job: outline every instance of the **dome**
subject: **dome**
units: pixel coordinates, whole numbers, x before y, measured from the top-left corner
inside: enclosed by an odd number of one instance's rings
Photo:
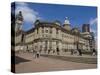
[[[37,19],[34,24],[37,25],[40,23],[39,19],[38,21]]]
[[[79,33],[79,29],[77,28],[73,28],[72,31],[74,33]]]
[[[57,20],[55,20],[54,23],[58,25],[61,25],[61,22]]]
[[[70,31],[71,29],[70,23],[68,19],[68,17],[66,17],[64,22],[63,26],[65,29]]]

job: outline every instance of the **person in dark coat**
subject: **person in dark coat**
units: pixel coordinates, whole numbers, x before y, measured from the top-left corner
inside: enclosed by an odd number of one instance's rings
[[[56,51],[57,49],[57,55],[59,55],[59,48],[57,47]]]
[[[36,53],[36,57],[39,58],[40,56],[40,54],[38,50]]]
[[[48,55],[50,52],[50,48],[48,51]]]
[[[79,56],[83,56],[82,55],[81,49],[78,49],[79,55]]]

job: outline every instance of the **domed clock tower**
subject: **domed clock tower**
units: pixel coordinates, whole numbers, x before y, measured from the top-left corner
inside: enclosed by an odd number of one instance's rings
[[[68,19],[68,17],[66,17],[63,25],[64,28],[69,31],[71,30],[70,23]]]
[[[20,10],[19,12],[16,16],[15,21],[15,46],[16,44],[15,49],[16,51],[21,50],[25,49],[24,48],[24,31],[22,30],[23,22],[24,18],[23,20],[22,12]]]
[[[16,17],[15,21],[16,19],[15,24],[15,32],[21,31],[22,30],[23,20],[22,12],[20,10],[19,12],[16,16]]]

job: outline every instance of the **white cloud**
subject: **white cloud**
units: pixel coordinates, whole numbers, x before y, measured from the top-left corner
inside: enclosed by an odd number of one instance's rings
[[[97,32],[97,30],[92,28],[90,28],[90,31],[94,33],[95,35]]]
[[[93,19],[90,20],[90,25],[98,24],[97,23],[97,18]]]
[[[97,31],[97,18],[93,18],[95,19],[91,19],[90,22],[90,31],[96,33]]]
[[[96,41],[97,39],[97,30],[96,30],[92,28],[89,30],[92,30],[90,31],[94,33],[94,37]]]
[[[96,35],[97,34],[97,30],[92,28],[90,28],[90,31],[94,33]]]
[[[90,31],[94,33],[94,37],[96,41],[97,39],[97,18],[93,18],[95,19],[91,19],[90,22]]]
[[[28,6],[28,4],[24,2],[16,2],[16,5],[23,6]]]
[[[19,11],[23,11],[22,12],[24,19],[24,21],[27,22],[34,23],[36,20],[37,19],[39,18],[39,13],[37,12],[33,9],[29,8],[27,3],[16,3],[16,7],[15,12],[17,15]]]

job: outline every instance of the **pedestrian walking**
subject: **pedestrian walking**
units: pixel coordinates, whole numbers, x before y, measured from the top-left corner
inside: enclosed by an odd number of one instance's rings
[[[92,54],[92,56],[95,56],[96,55],[96,51],[97,50],[93,49]]]
[[[56,51],[58,56],[59,54],[59,49],[58,46],[56,50],[58,51]]]
[[[79,55],[79,56],[83,56],[82,55],[81,49],[78,49]]]
[[[39,58],[40,56],[40,54],[38,50],[36,53],[36,58]]]
[[[50,52],[50,48],[48,51],[48,55]]]
[[[72,48],[71,50],[71,55],[75,54],[74,53],[74,50]]]

